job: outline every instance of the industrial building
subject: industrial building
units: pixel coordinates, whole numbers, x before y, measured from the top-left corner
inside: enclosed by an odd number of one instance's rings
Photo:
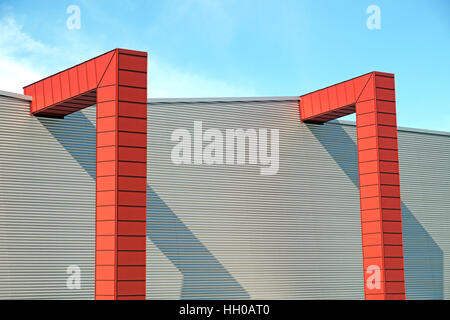
[[[396,126],[394,75],[373,72],[309,94],[287,97],[146,99],[147,53],[121,49],[115,50],[26,87],[24,95],[0,91],[0,299],[375,299],[450,299],[450,133]],[[356,112],[357,123],[335,119]],[[75,275],[78,279],[75,286],[69,284]],[[380,280],[370,282],[376,274]]]

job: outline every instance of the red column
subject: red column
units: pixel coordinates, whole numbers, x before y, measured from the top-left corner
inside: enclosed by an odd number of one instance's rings
[[[405,299],[405,291],[402,236],[401,207],[397,139],[394,74],[372,72],[371,73],[313,92],[302,96],[300,100],[300,115],[302,122],[323,123],[356,112],[360,194],[365,295],[366,299]]]
[[[405,299],[402,233],[400,188],[395,101],[395,91],[394,76],[390,74],[376,73],[367,84],[356,106],[357,121],[358,157],[360,181],[360,199],[361,211],[365,290],[366,299]]]
[[[147,53],[117,49],[97,89],[97,158],[96,207],[96,290],[95,295],[96,299],[145,299],[146,289],[145,283],[146,277],[145,263],[146,259],[146,204],[147,112],[146,90],[147,84]]]
[[[115,49],[25,87],[23,93],[34,96],[29,111],[35,116],[61,118],[97,103],[97,148],[96,197],[96,253],[95,298],[100,299],[145,299],[145,291],[146,208],[146,133],[147,107],[146,103],[147,73],[147,53],[123,49]]]

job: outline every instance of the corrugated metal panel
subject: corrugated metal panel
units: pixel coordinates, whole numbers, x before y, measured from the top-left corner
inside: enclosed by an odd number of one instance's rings
[[[153,287],[153,281],[164,279],[167,288],[181,288],[178,297],[191,299],[208,297],[217,298],[293,299],[304,298],[363,298],[361,239],[358,189],[317,138],[325,140],[349,169],[349,173],[357,176],[355,149],[348,134],[349,129],[334,125],[324,126],[307,126],[299,122],[297,101],[268,101],[264,102],[250,102],[150,104],[148,125],[149,137],[148,172],[151,189],[148,204],[150,237],[153,241],[150,249],[148,283],[148,298],[170,298],[164,287]],[[174,165],[171,161],[171,150],[175,143],[169,140],[173,129],[184,128],[193,132],[194,121],[203,121],[203,129],[216,128],[224,131],[229,128],[264,128],[280,130],[280,166],[278,175],[260,176],[259,165],[234,166]],[[167,260],[151,258],[155,250],[161,251],[177,268],[182,279],[174,279],[166,270]]]
[[[450,299],[450,136],[427,134],[428,133],[399,132],[399,157],[401,185],[403,227],[404,237],[404,246],[406,299]]]
[[[150,103],[148,128],[149,134],[149,162],[148,169],[150,188],[148,199],[148,222],[150,238],[147,293],[149,298],[269,298],[282,299],[363,298],[359,202],[355,127],[330,123],[322,126],[300,124],[296,101],[201,102],[175,103]],[[405,258],[408,299],[432,299],[449,297],[448,259],[444,253],[449,251],[450,172],[449,167],[450,136],[399,131],[399,135],[405,240]],[[203,129],[216,128],[223,131],[228,128],[276,128],[280,130],[280,170],[277,176],[259,176],[259,166],[239,166],[175,165],[171,163],[170,153],[174,143],[169,140],[173,129],[185,128],[193,132],[193,122],[203,120]]]
[[[0,298],[5,299],[23,298],[58,299],[81,299],[92,298],[94,293],[94,261],[95,181],[85,169],[95,174],[95,131],[91,121],[95,123],[95,107],[85,113],[78,113],[64,119],[38,119],[29,115],[29,102],[0,96]],[[68,265],[78,265],[81,270],[81,290],[68,290],[66,284]],[[71,155],[76,154],[83,166]],[[85,137],[90,137],[91,141],[85,141]],[[64,146],[69,146],[70,152]]]
[[[337,124],[307,125],[299,123],[297,101],[248,101],[150,103],[149,107],[148,138],[148,236],[147,298],[269,298],[273,299],[330,298],[363,298],[358,183],[354,126]],[[94,261],[95,133],[95,106],[63,119],[37,119],[29,116],[27,102],[0,96],[0,298],[93,298]],[[450,136],[400,131],[399,136],[404,226],[407,298],[449,298],[449,270],[450,152]],[[193,121],[203,121],[203,129],[254,128],[280,129],[280,167],[277,176],[260,176],[259,165],[234,166],[172,165],[170,154],[175,143],[170,141],[172,131],[181,127],[193,131]],[[80,265],[82,272],[81,290],[66,289],[66,267],[72,264]]]

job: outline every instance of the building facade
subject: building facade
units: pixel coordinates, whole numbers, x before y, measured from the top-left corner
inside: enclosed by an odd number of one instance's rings
[[[147,126],[146,245],[146,299],[364,299],[364,282],[356,127],[354,123],[333,121],[325,124],[313,124],[300,122],[299,97],[264,98],[154,99],[147,102]],[[96,217],[96,141],[97,111],[95,106],[68,115],[63,119],[30,116],[30,97],[0,91],[0,299],[93,299],[95,295]],[[450,165],[450,133],[398,128],[398,154],[400,167],[404,273],[406,299],[449,299],[450,291]],[[256,150],[251,150],[250,142],[245,145],[243,162],[227,162],[227,131],[231,129],[254,130],[258,142]],[[223,154],[214,154],[216,162],[212,163],[203,157],[209,141],[200,141],[202,159],[196,158],[196,131],[201,130],[201,138],[208,130],[223,137]],[[266,148],[270,151],[275,142],[270,132],[278,130],[278,161],[261,163],[261,139],[265,128],[268,135]],[[177,154],[183,135],[191,144],[192,155]],[[80,283],[79,288],[68,285],[74,269],[79,271]],[[253,153],[258,153],[257,162],[250,161]],[[274,169],[267,174],[262,174],[262,168]]]

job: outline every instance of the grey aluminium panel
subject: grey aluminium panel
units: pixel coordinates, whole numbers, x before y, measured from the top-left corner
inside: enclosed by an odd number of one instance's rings
[[[148,171],[150,187],[148,205],[148,221],[151,242],[149,248],[148,298],[253,298],[257,299],[344,298],[363,298],[361,255],[361,243],[358,189],[317,138],[317,132],[332,145],[339,146],[338,156],[346,162],[352,174],[357,174],[355,148],[344,139],[341,126],[307,126],[299,122],[297,100],[206,103],[150,103],[148,126]],[[259,165],[176,165],[171,162],[171,149],[176,144],[169,139],[174,129],[184,128],[193,131],[193,121],[203,121],[203,129],[216,128],[223,132],[230,128],[264,128],[280,130],[280,167],[277,176],[260,176]],[[178,278],[173,278],[173,270],[167,271],[167,259],[178,270]],[[170,295],[166,287],[172,288]],[[162,280],[166,286],[159,285]]]
[[[308,125],[299,123],[297,100],[266,100],[249,99],[240,102],[226,101],[153,102],[149,104],[148,167],[148,233],[147,290],[148,298],[247,298],[298,299],[363,298],[358,183],[354,126],[338,124]],[[63,119],[37,119],[28,115],[28,102],[10,97],[0,97],[0,298],[93,298],[95,209],[95,106]],[[450,140],[448,136],[399,130],[399,138],[403,209],[407,298],[436,299],[449,297],[449,175]],[[260,165],[173,165],[170,155],[174,142],[170,141],[172,130],[183,128],[192,131],[193,121],[202,120],[204,129],[251,128],[280,129],[280,167],[277,176],[260,176]],[[68,290],[66,268],[73,264],[79,265],[82,271],[81,290]]]
[[[355,126],[332,123],[321,126],[300,124],[297,101],[249,101],[160,101],[150,102],[148,130],[149,148],[148,172],[150,186],[148,196],[149,247],[147,292],[149,298],[236,298],[323,299],[336,298],[363,299],[363,290],[356,143]],[[407,299],[440,299],[449,297],[449,278],[450,176],[450,136],[410,130],[399,130],[399,140],[404,238],[406,287]],[[228,128],[275,128],[280,130],[280,170],[276,176],[259,176],[259,166],[251,165],[241,166],[175,165],[171,162],[170,153],[175,143],[169,140],[174,129],[184,128],[193,131],[193,122],[202,120],[204,129],[215,128],[224,131]]]
[[[0,299],[84,299],[93,298],[95,210],[95,180],[87,173],[86,168],[95,174],[95,129],[92,135],[92,121],[95,121],[95,108],[86,112],[91,121],[87,119],[84,113],[78,113],[64,119],[38,119],[29,115],[29,101],[3,96],[0,100]],[[70,265],[77,265],[81,271],[81,286],[80,290],[67,288],[66,281],[69,275],[65,272]],[[84,166],[71,155],[76,154]]]
[[[445,135],[406,131],[399,131],[399,152],[403,223],[406,294],[407,299],[450,299],[450,136]]]

